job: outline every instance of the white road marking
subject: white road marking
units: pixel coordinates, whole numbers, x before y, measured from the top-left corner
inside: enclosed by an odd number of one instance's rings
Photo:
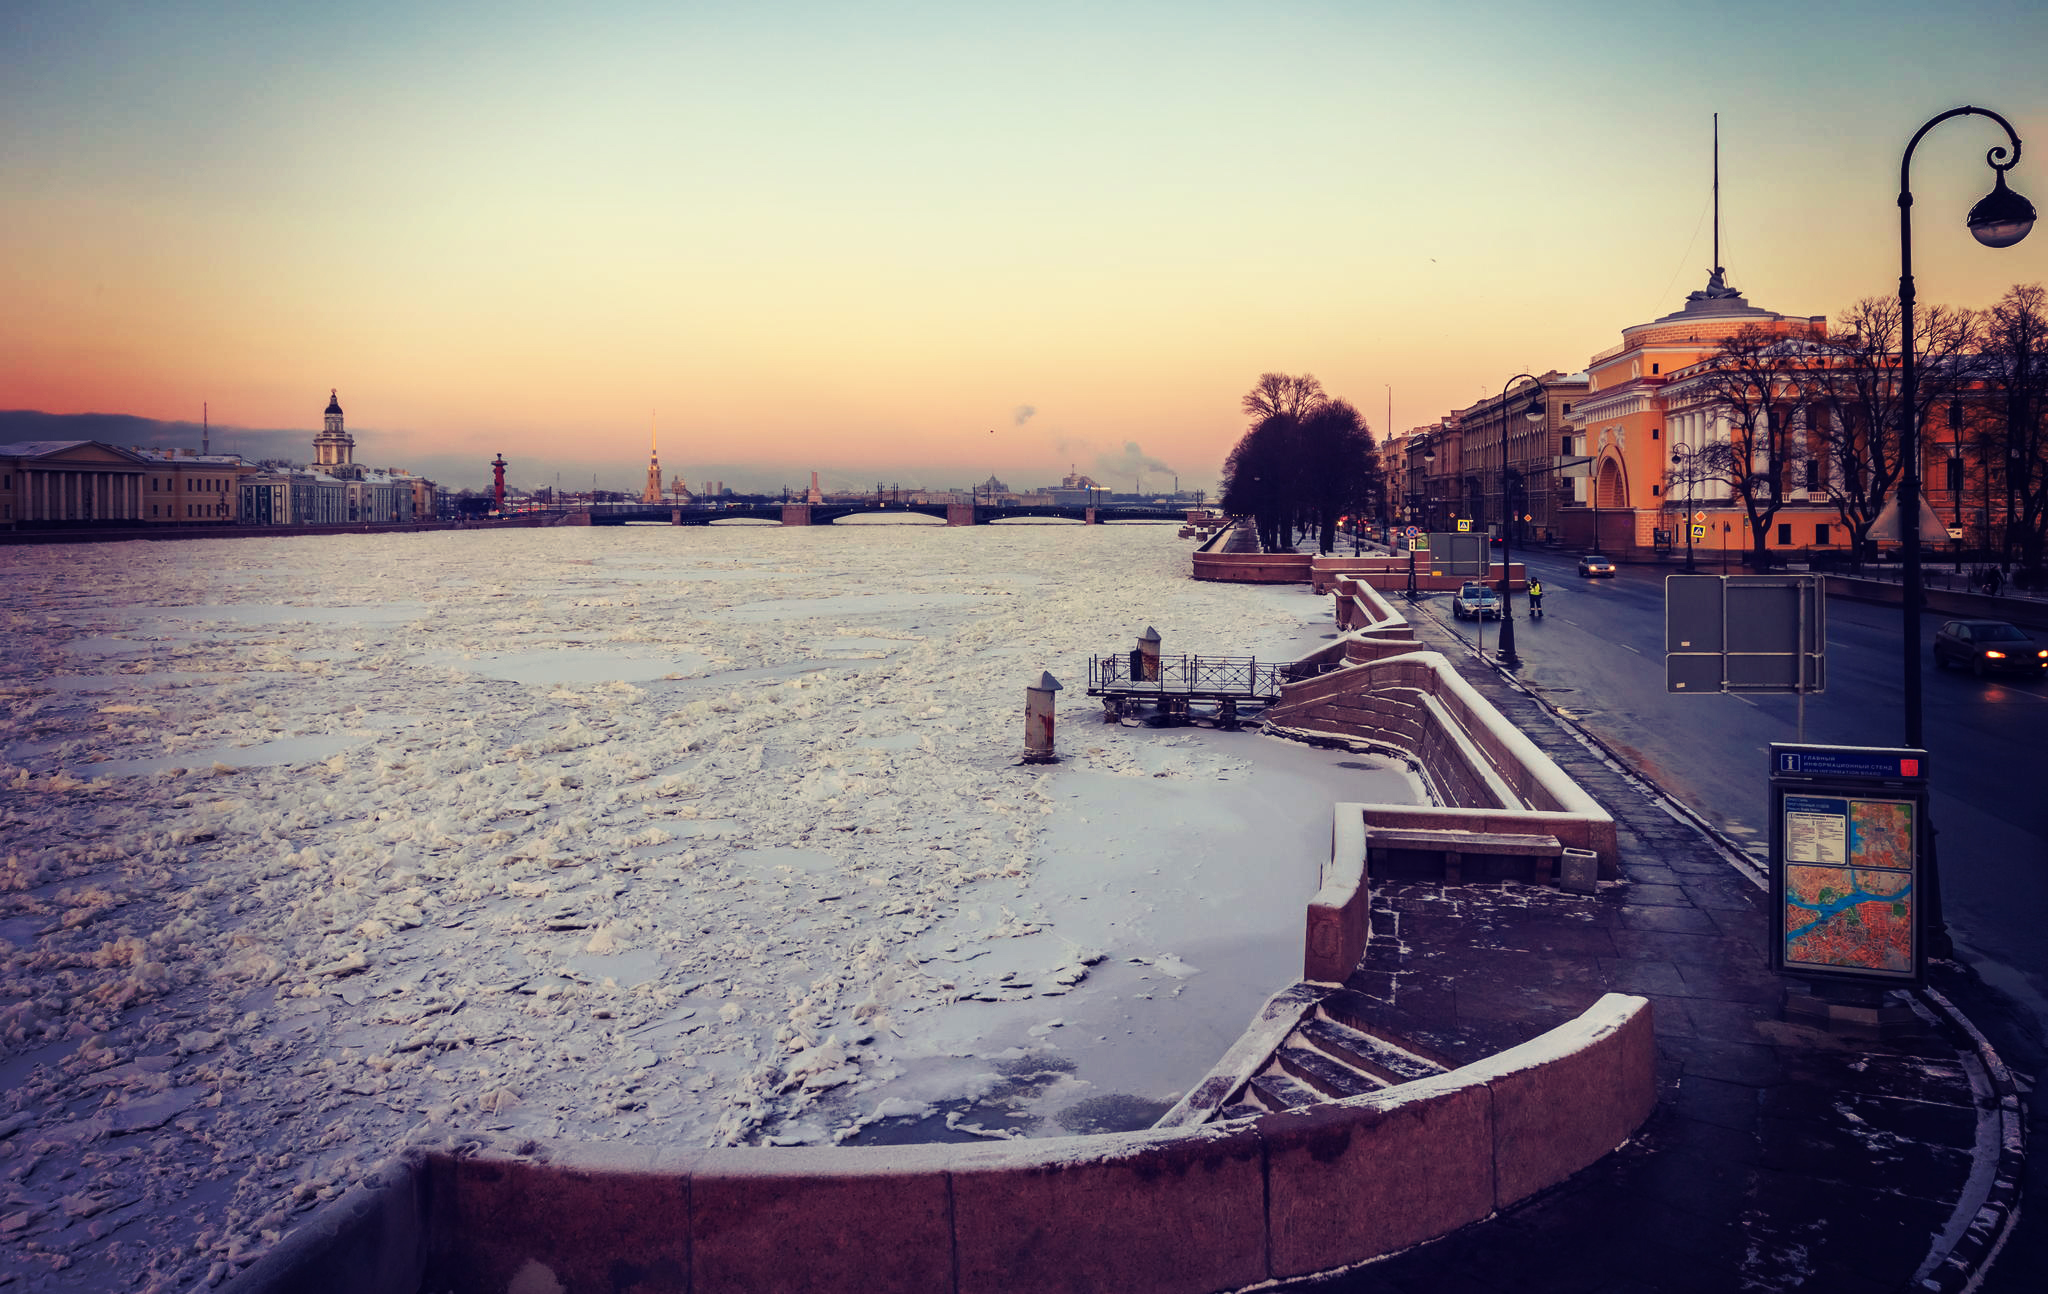
[[[1630,651],[1640,655],[1642,654],[1639,649],[1637,649],[1625,643],[1622,643],[1621,646]]]
[[[1754,708],[1761,708],[1757,703],[1738,693],[1730,693],[1735,699]]]

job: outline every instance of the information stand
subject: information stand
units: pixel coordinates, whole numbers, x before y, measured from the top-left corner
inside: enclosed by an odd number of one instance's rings
[[[1771,827],[1772,958],[1774,969],[1828,986],[1861,985],[1873,989],[1918,987],[1925,972],[1923,861],[1927,855],[1927,754],[1923,750],[1772,743],[1769,787]]]

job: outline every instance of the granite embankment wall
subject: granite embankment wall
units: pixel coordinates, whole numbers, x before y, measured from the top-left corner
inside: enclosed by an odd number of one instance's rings
[[[1339,578],[1350,577],[1388,591],[1412,587],[1422,592],[1452,592],[1476,576],[1430,574],[1427,553],[1418,554],[1411,574],[1409,556],[1348,556],[1293,553],[1263,553],[1250,548],[1229,552],[1228,531],[1193,553],[1192,575],[1196,580],[1255,583],[1309,583],[1317,594],[1331,592]],[[1518,561],[1508,566],[1511,589],[1526,590],[1526,570]],[[1495,561],[1483,580],[1497,588],[1503,566]]]
[[[1366,827],[1547,834],[1566,847],[1596,852],[1603,876],[1618,876],[1617,836],[1612,818],[1536,746],[1478,694],[1439,653],[1423,649],[1403,617],[1368,582],[1343,576],[1337,584],[1337,620],[1351,634],[1315,657],[1342,666],[1283,687],[1281,700],[1265,712],[1268,726],[1391,747],[1411,757],[1442,802],[1437,806],[1363,805]]]
[[[354,1192],[230,1283],[230,1293],[414,1294],[421,1288],[483,1294],[513,1289],[692,1294],[772,1290],[950,1293],[1111,1290],[1140,1294],[1231,1290],[1336,1269],[1449,1233],[1557,1183],[1622,1144],[1653,1108],[1655,1052],[1649,1003],[1640,997],[1608,995],[1577,1019],[1521,1046],[1452,1073],[1314,1107],[1194,1128],[989,1144],[864,1148],[725,1149],[638,1155],[609,1148],[554,1148],[517,1155],[423,1153],[393,1164],[383,1185]]]

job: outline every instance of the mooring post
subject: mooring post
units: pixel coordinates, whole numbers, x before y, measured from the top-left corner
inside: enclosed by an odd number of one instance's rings
[[[1160,663],[1161,637],[1155,628],[1149,626],[1138,639],[1136,659],[1139,669],[1133,681],[1157,681],[1160,677]]]
[[[1023,762],[1029,764],[1045,764],[1058,762],[1055,746],[1055,694],[1063,686],[1047,672],[1042,672],[1041,679],[1035,684],[1027,686],[1025,712],[1025,746]]]

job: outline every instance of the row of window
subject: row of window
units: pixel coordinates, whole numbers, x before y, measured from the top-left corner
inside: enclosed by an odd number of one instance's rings
[[[225,504],[186,504],[184,516],[188,518],[225,516],[229,514]],[[159,505],[151,504],[151,516],[154,518],[162,516],[175,516],[175,512],[159,512]],[[169,507],[173,505],[163,505]]]
[[[198,478],[189,482],[189,490],[204,490],[223,491],[227,489],[230,483],[226,478]],[[169,477],[160,478],[151,477],[150,489],[154,491],[165,491],[173,489],[177,478]]]

